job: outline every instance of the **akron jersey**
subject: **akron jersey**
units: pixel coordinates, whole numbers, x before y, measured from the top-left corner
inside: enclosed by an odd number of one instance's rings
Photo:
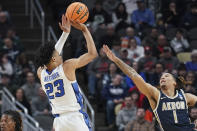
[[[194,131],[194,126],[195,125],[191,124],[189,116],[187,102],[183,91],[182,90],[178,90],[180,91],[177,91],[175,96],[173,97],[169,97],[165,95],[162,91],[160,91],[159,100],[158,98],[157,106],[154,111],[153,111],[158,122],[160,126],[163,131]]]
[[[44,90],[48,97],[52,108],[52,113],[55,114],[60,114],[68,112],[79,111],[83,109],[83,99],[77,82],[76,81],[69,81],[65,75],[63,69],[62,64],[60,65],[50,72],[46,69],[43,69],[41,73],[41,82],[43,90]]]

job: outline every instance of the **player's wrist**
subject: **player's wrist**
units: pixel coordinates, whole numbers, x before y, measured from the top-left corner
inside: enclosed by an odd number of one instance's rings
[[[87,32],[88,30],[88,29],[83,23],[81,31],[83,32]]]

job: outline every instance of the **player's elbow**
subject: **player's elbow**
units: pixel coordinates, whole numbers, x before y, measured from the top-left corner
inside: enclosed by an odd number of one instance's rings
[[[88,53],[92,59],[94,59],[99,56],[98,55],[97,51],[93,51]]]

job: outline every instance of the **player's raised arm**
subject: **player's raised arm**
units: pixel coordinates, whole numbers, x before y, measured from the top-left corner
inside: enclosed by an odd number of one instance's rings
[[[185,94],[187,101],[187,105],[190,107],[192,107],[196,105],[197,103],[197,96],[194,95],[190,93],[185,93]]]
[[[109,59],[115,63],[121,70],[133,80],[139,90],[145,95],[150,98],[151,97],[155,98],[157,101],[158,95],[159,97],[159,92],[156,88],[149,84],[144,81],[143,79],[133,68],[129,66],[113,54],[111,50],[109,49],[107,45],[104,45],[103,47],[104,51]]]
[[[57,42],[55,46],[56,51],[60,54],[61,54],[63,47],[67,39],[70,32],[71,25],[70,22],[65,15],[62,15],[62,23],[59,23],[59,25],[61,29],[63,32],[61,36]]]
[[[72,67],[76,69],[84,66],[91,62],[92,60],[98,56],[97,50],[96,49],[95,44],[91,35],[87,27],[83,24],[75,22],[71,22],[71,25],[78,29],[82,31],[85,38],[86,39],[87,47],[88,52],[82,55],[78,58],[74,59],[70,59],[69,62],[70,63],[72,63]],[[68,61],[67,62],[68,64]]]

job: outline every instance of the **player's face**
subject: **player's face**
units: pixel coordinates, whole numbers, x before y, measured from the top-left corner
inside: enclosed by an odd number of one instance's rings
[[[169,87],[175,86],[176,83],[172,75],[168,73],[165,73],[161,76],[160,81],[160,87],[162,88],[166,88],[167,89]]]
[[[55,63],[56,61],[57,65],[59,65],[63,63],[63,60],[61,55],[59,55],[59,54],[55,49],[53,56],[55,59]]]
[[[0,124],[1,130],[2,131],[14,131],[15,129],[15,122],[13,121],[11,116],[7,115],[2,115]]]

